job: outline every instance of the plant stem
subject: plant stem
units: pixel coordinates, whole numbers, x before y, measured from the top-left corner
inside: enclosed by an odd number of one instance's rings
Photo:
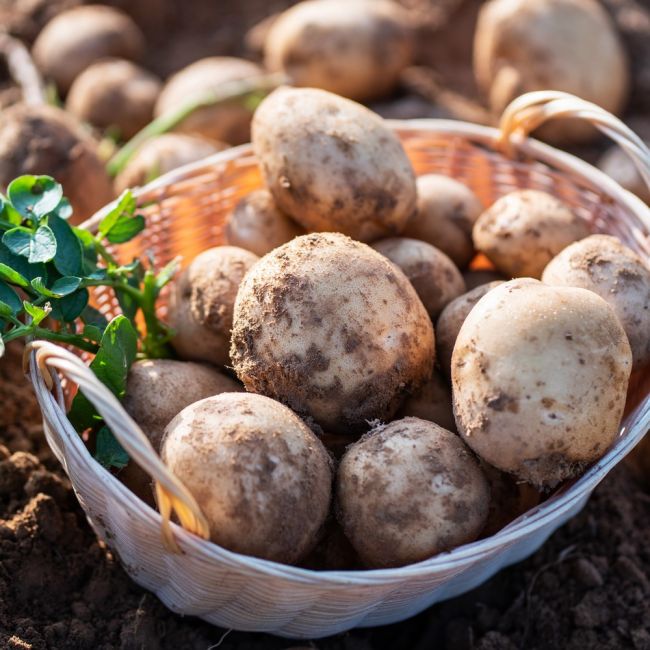
[[[84,339],[78,335],[56,332],[40,327],[34,327],[22,326],[14,329],[7,334],[3,336],[3,341],[8,342],[29,335],[35,338],[49,340],[72,345],[87,352],[94,353],[98,352],[99,346]]]
[[[101,236],[99,235],[94,238],[96,248],[102,257],[107,263],[119,266],[118,262],[115,259],[112,255],[106,248],[101,241]]]

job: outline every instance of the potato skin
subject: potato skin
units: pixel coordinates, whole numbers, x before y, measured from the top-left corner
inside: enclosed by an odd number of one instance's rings
[[[452,358],[452,382],[455,416],[459,432],[468,444],[483,460],[540,488],[549,488],[580,473],[586,465],[598,459],[616,438],[625,402],[632,361],[631,350],[624,331],[611,307],[593,292],[574,287],[551,287],[534,280],[526,278],[509,281],[487,293],[468,314],[458,336]]]
[[[382,568],[400,566],[417,562],[476,539],[486,521],[490,499],[489,486],[476,460],[458,436],[430,422],[416,418],[405,418],[374,429],[348,450],[339,466],[336,492],[339,517],[346,535],[368,568]]]
[[[448,256],[438,249],[425,242],[413,239],[396,237],[381,240],[372,244],[372,248],[386,257],[403,271],[415,289],[430,317],[434,320],[449,302],[465,292],[465,285],[461,274]]]
[[[569,246],[550,261],[542,276],[542,281],[550,285],[579,287],[593,291],[610,304],[625,329],[632,350],[634,369],[639,369],[650,362],[650,270],[636,254],[614,237],[597,234],[586,238]]]
[[[66,102],[66,109],[79,119],[101,129],[115,127],[122,139],[129,139],[150,122],[153,114],[153,107],[161,88],[161,82],[150,72],[126,60],[111,59],[97,62],[88,67],[76,78],[71,87]]]
[[[174,111],[191,99],[210,91],[219,91],[223,84],[261,75],[263,70],[256,64],[246,60],[233,57],[208,57],[194,62],[171,77],[166,83],[158,99],[154,111],[156,117]],[[233,145],[242,144],[249,141],[252,112],[239,101],[212,106],[206,106],[195,111],[174,128],[175,132],[186,133]]]
[[[482,269],[472,269],[463,273],[463,278],[468,292],[479,286],[493,282],[502,282],[511,279],[494,270]]]
[[[424,241],[436,247],[449,256],[458,268],[465,269],[475,254],[472,239],[472,227],[483,210],[483,206],[476,195],[466,186],[452,178],[436,174],[427,174],[418,177],[416,183],[418,196],[417,211],[409,220],[403,232],[403,236]]]
[[[138,61],[145,50],[144,36],[132,19],[123,12],[114,8],[100,5],[88,5],[74,8],[61,13],[48,22],[35,41],[32,53],[36,62],[44,77],[52,79],[61,93],[66,94],[75,78],[90,65],[105,57],[117,57]]]
[[[399,234],[416,208],[416,192],[414,171],[398,138],[377,115],[360,105],[322,90],[294,88],[279,88],[269,95],[258,107],[253,120],[252,131],[254,151],[259,160],[264,179],[279,208],[309,231],[329,231],[340,232],[360,241],[372,241],[381,237]]]
[[[439,317],[435,326],[436,335],[437,363],[447,378],[451,377],[451,362],[453,350],[458,334],[467,316],[480,299],[491,290],[503,282],[495,281],[475,288],[453,300],[445,307]]]
[[[252,192],[240,200],[225,225],[224,235],[227,244],[240,247],[250,251],[261,257],[276,248],[296,237],[304,234],[304,230],[281,211],[277,207],[270,193],[263,188]]]
[[[434,336],[431,322],[414,289],[399,269],[371,248],[337,233],[321,233],[299,237],[263,257],[247,275],[240,287],[235,305],[231,351],[232,365],[248,391],[267,395],[286,404],[299,414],[312,419],[327,432],[349,434],[364,432],[373,419],[387,420],[394,414],[404,397],[424,383],[431,375],[434,358]]]
[[[205,251],[195,258],[177,280],[169,305],[169,321],[176,334],[171,343],[180,359],[208,362],[221,366],[230,365],[229,350],[234,305],[239,285],[246,273],[259,259],[256,255],[243,249],[229,246],[218,246]]]
[[[500,114],[509,102],[525,92],[550,89],[568,92],[590,101],[615,114],[622,111],[628,96],[629,74],[627,57],[615,27],[602,6],[595,0],[492,0],[483,5],[479,14],[474,43],[474,71],[479,86],[487,96],[494,112]],[[598,132],[586,124],[571,120],[563,120],[546,125],[539,131],[542,136],[555,142],[567,143],[591,139]],[[597,48],[591,47],[594,42],[599,43]]]
[[[475,247],[487,256],[499,271],[510,278],[523,277],[540,278],[545,267],[552,258],[568,245],[591,234],[586,222],[576,216],[564,203],[547,193],[535,190],[518,190],[502,197],[481,215],[474,225],[473,236]]]
[[[411,36],[404,10],[397,4],[383,0],[358,0],[352,3],[342,0],[310,0],[300,3],[281,14],[270,28],[264,46],[266,66],[272,70],[284,70],[296,86],[320,88],[357,101],[366,101],[387,95],[394,88],[403,69],[409,64],[412,57]]]
[[[432,378],[417,391],[408,397],[398,412],[398,418],[414,417],[432,422],[449,431],[455,432],[456,428],[453,410],[451,391],[448,385],[438,372],[434,371]]]
[[[318,534],[326,519],[330,505],[332,476],[329,456],[318,439],[304,423],[286,407],[264,396],[241,393],[226,393],[189,405],[168,425],[162,445],[162,458],[169,468],[184,484],[197,500],[209,523],[211,541],[233,551],[283,563],[296,563],[313,549],[318,540]]]

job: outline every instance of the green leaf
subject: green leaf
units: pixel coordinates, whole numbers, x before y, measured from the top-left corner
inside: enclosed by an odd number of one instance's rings
[[[41,278],[36,278],[30,282],[32,286],[39,294],[52,298],[62,298],[70,294],[75,291],[81,283],[81,278],[73,276],[65,276],[55,281],[51,288],[48,289],[43,282]]]
[[[54,234],[50,227],[46,225],[40,225],[36,231],[30,244],[30,251],[28,261],[31,263],[48,262],[54,258],[57,252],[57,242]]]
[[[0,301],[0,317],[6,318],[11,316],[15,313],[12,307],[8,304],[2,301]]]
[[[2,242],[10,251],[16,255],[24,257],[29,257],[33,234],[29,229],[22,227],[18,227],[7,231],[2,238]]]
[[[49,307],[45,308],[32,304],[27,301],[23,301],[23,306],[26,312],[31,316],[33,325],[38,325],[49,315],[50,311]]]
[[[20,214],[9,202],[5,202],[4,206],[0,212],[2,219],[10,224],[18,226],[22,224],[23,218]]]
[[[86,275],[91,273],[96,269],[98,256],[94,239],[91,233],[83,229],[77,228],[73,228],[73,232],[81,243],[83,256],[82,262],[84,273]]]
[[[59,216],[51,216],[48,223],[54,234],[57,244],[57,250],[53,262],[58,272],[65,276],[78,276],[83,274],[83,247],[82,243],[75,233],[71,226]]]
[[[136,207],[136,202],[130,190],[125,190],[118,200],[116,205],[101,221],[98,227],[98,232],[103,236],[107,236],[111,231],[121,217],[130,217],[134,214]]]
[[[159,291],[165,286],[169,283],[178,270],[180,262],[180,258],[175,258],[162,268],[160,272],[156,275],[156,287]]]
[[[85,325],[83,331],[83,336],[86,338],[95,342],[100,343],[103,334],[103,330],[98,327],[94,325]]]
[[[120,469],[124,468],[129,463],[129,457],[127,453],[119,443],[107,426],[103,426],[99,431],[97,435],[95,457],[98,462],[108,469],[112,467]]]
[[[12,309],[12,314],[18,314],[23,308],[22,301],[13,289],[4,282],[0,281],[0,300]]]
[[[67,198],[63,197],[58,205],[52,214],[58,218],[63,219],[63,220],[68,219],[72,216],[73,212],[72,206]]]
[[[23,283],[8,281],[24,287],[28,287],[31,280],[37,277],[41,277],[46,283],[49,276],[45,264],[30,264],[28,260],[11,252],[4,244],[0,243],[0,264],[3,264],[23,277]]]
[[[87,289],[81,289],[60,299],[53,300],[51,304],[52,310],[52,317],[60,321],[71,322],[78,318],[87,307],[89,299],[89,294]]]
[[[8,196],[14,208],[25,217],[40,219],[54,210],[62,200],[63,194],[61,185],[49,176],[36,176],[24,175],[11,182],[8,187]]]
[[[112,243],[123,243],[131,240],[145,228],[145,218],[141,215],[132,216],[121,216],[106,236],[107,240]]]
[[[4,280],[9,283],[25,288],[29,287],[30,285],[29,281],[21,274],[5,264],[0,262],[0,279]]]
[[[92,306],[88,306],[82,311],[81,318],[85,324],[94,326],[101,330],[102,334],[109,323],[103,314]]]

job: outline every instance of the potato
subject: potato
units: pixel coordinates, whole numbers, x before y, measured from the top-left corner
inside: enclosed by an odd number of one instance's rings
[[[612,308],[592,291],[571,287],[554,287],[526,278],[509,281],[487,293],[470,312],[460,330],[452,356],[452,388],[456,421],[459,432],[471,448],[488,463],[540,488],[551,488],[564,480],[578,475],[587,465],[600,457],[616,438],[624,406],[632,361],[632,354],[625,333]]]
[[[129,188],[143,185],[166,173],[184,165],[203,159],[226,148],[227,145],[183,134],[168,133],[152,138],[139,147],[131,159],[115,179],[116,192],[120,193]]]
[[[598,167],[617,182],[624,188],[633,193],[650,205],[650,189],[641,176],[635,164],[626,152],[621,147],[615,146],[606,151],[604,155],[598,160]],[[645,144],[650,147],[650,141]]]
[[[229,246],[220,246],[206,250],[194,259],[177,280],[170,301],[168,318],[175,334],[171,343],[180,359],[209,362],[221,366],[230,365],[229,353],[230,335],[233,319],[233,309],[239,285],[246,272],[260,259],[249,251]]]
[[[497,271],[485,269],[472,269],[463,273],[463,278],[468,292],[477,287],[487,283],[504,281],[511,279],[501,274]]]
[[[372,248],[386,257],[403,271],[415,289],[430,317],[434,320],[449,302],[465,292],[465,285],[460,273],[451,260],[441,251],[423,241],[412,239],[395,237],[381,240],[372,244]]]
[[[92,64],[79,75],[72,84],[66,102],[66,109],[82,121],[87,122],[100,129],[114,128],[122,139],[129,139],[149,123],[153,115],[153,107],[161,88],[161,83],[154,75],[129,61],[116,59],[109,59]]]
[[[441,369],[447,377],[451,377],[451,362],[453,350],[458,334],[467,316],[480,299],[491,290],[503,282],[498,281],[479,286],[451,301],[444,309],[440,315],[435,326],[436,336],[437,360]]]
[[[179,478],[193,495],[208,521],[212,541],[232,551],[284,563],[296,563],[313,549],[329,511],[332,476],[329,457],[319,440],[301,420],[286,407],[264,396],[241,393],[226,393],[191,404],[168,425],[162,445],[162,457],[172,473]]]
[[[158,99],[154,111],[156,117],[176,111],[186,103],[209,92],[219,92],[224,84],[262,75],[262,69],[256,64],[246,60],[232,57],[209,57],[194,62],[171,77],[165,85]],[[234,145],[241,144],[249,141],[252,112],[242,101],[234,101],[197,109],[175,127],[173,131],[191,134]]]
[[[474,225],[473,236],[475,247],[487,256],[500,272],[510,278],[523,277],[540,278],[545,267],[552,258],[568,245],[590,234],[587,223],[575,215],[563,202],[549,194],[535,190],[518,190],[503,196],[481,215]]]
[[[451,391],[449,387],[438,372],[434,372],[431,379],[416,392],[408,397],[398,412],[399,418],[412,417],[418,418],[432,422],[449,431],[456,432],[456,426],[453,411]]]
[[[339,467],[336,486],[339,517],[346,535],[365,564],[370,568],[394,567],[418,562],[476,539],[486,521],[490,500],[489,486],[476,460],[458,436],[431,422],[415,418],[407,418],[376,428],[347,451]]]
[[[265,188],[251,192],[240,200],[226,223],[224,232],[226,243],[249,250],[257,255],[262,256],[294,238],[304,234],[304,230],[278,209],[270,193]]]
[[[280,88],[271,93],[260,105],[255,114],[252,127],[253,145],[267,186],[279,208],[309,231],[339,231],[359,241],[369,241],[399,233],[416,209],[416,192],[414,172],[398,138],[377,115],[360,105],[327,92],[315,89]]]
[[[74,211],[71,223],[77,224],[91,216],[114,198],[112,184],[98,155],[96,142],[85,132],[73,117],[52,106],[28,106],[20,104],[3,111],[0,121],[0,190],[4,190],[12,180],[23,174],[50,175],[61,183]]]
[[[631,346],[635,370],[650,362],[650,270],[640,257],[614,237],[600,234],[588,237],[567,247],[548,264],[542,276],[542,282],[556,286],[570,286],[588,289],[596,293],[610,304],[623,326]]]
[[[395,3],[384,0],[357,0],[351,3],[344,0],[308,0],[286,10],[270,27],[264,46],[266,66],[272,70],[282,70],[291,78],[294,85],[320,88],[359,101],[365,101],[387,95],[393,90],[403,69],[409,65],[412,57],[412,39],[405,11]]]
[[[450,257],[456,266],[461,269],[467,267],[474,254],[472,239],[472,228],[483,209],[480,201],[469,188],[452,178],[436,174],[427,174],[417,178],[416,184],[418,196],[417,211],[408,222],[403,232],[403,236],[424,241],[434,246]]]
[[[132,60],[139,60],[144,51],[144,38],[140,30],[130,17],[118,9],[100,5],[87,5],[73,8],[58,15],[48,22],[34,43],[33,54],[36,63],[44,77],[54,81],[60,93],[65,94],[77,76],[92,64],[106,57],[117,57]]]
[[[508,103],[523,93],[538,90],[556,90],[568,92],[590,101],[615,114],[622,112],[627,99],[629,83],[628,60],[617,32],[605,11],[596,0],[492,0],[481,7],[475,34],[474,49],[474,71],[479,86],[487,96],[494,112],[500,114]],[[568,143],[592,138],[597,132],[584,122],[565,120],[544,126],[540,134],[556,142]]]
[[[302,567],[313,570],[351,570],[363,568],[356,552],[346,537],[340,524],[333,516],[326,521],[321,539],[309,555],[301,563]],[[310,646],[308,650],[314,650]]]
[[[232,365],[248,391],[267,395],[286,404],[299,414],[312,419],[327,432],[351,435],[368,429],[368,420],[387,420],[395,413],[403,398],[430,378],[434,359],[434,336],[431,322],[414,289],[399,269],[369,247],[336,232],[301,236],[267,254],[248,273],[240,286],[234,310],[231,352]]]

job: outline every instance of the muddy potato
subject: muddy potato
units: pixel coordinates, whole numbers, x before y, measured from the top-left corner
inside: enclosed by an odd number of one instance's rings
[[[286,407],[264,396],[241,393],[228,393],[205,399],[186,407],[167,427],[162,445],[162,459],[193,495],[209,523],[211,540],[232,551],[279,562],[294,563],[311,551],[318,541],[318,534],[327,517],[330,505],[332,475],[329,457],[319,440],[303,422]]]
[[[580,287],[595,292],[609,303],[624,327],[631,347],[635,370],[650,363],[650,268],[631,250],[614,237],[606,235],[592,235],[569,246],[549,262],[542,276],[543,282],[556,286],[567,286]]]
[[[524,93],[539,90],[556,90],[568,92],[592,102],[613,113],[620,113],[625,106],[629,84],[629,74],[627,57],[615,27],[602,6],[595,0],[492,0],[483,5],[480,11],[474,40],[474,71],[479,86],[486,95],[494,112],[500,114],[509,102]],[[592,138],[597,132],[592,127],[574,120],[565,120],[544,126],[540,132],[545,137],[557,142],[568,143]]]
[[[194,62],[171,77],[166,83],[158,99],[154,111],[156,117],[173,112],[188,102],[209,92],[219,92],[225,84],[261,75],[263,70],[255,63],[242,59],[231,57],[209,57]],[[241,144],[249,141],[252,112],[242,101],[233,101],[212,106],[203,107],[194,111],[174,128],[175,132],[187,133],[234,145]]]
[[[283,70],[296,86],[319,88],[359,101],[365,101],[389,94],[396,85],[401,72],[410,63],[412,56],[412,39],[405,11],[398,4],[384,0],[358,0],[351,3],[346,0],[308,0],[292,7],[279,16],[271,26],[265,41],[265,63],[270,70]]]
[[[469,188],[452,178],[436,174],[428,174],[418,177],[416,182],[418,198],[417,211],[409,220],[403,232],[403,236],[424,241],[434,246],[450,257],[458,268],[466,268],[474,254],[472,238],[472,228],[483,209],[480,201]]]
[[[87,122],[100,129],[113,128],[121,139],[129,139],[150,122],[153,114],[153,108],[161,87],[160,81],[146,70],[126,60],[110,59],[92,64],[77,77],[70,88],[66,102],[66,109],[82,121]]]
[[[436,370],[431,379],[427,382],[417,391],[408,397],[398,412],[399,418],[412,417],[418,418],[432,422],[449,431],[455,432],[456,428],[453,410],[451,391],[448,385]]]
[[[229,349],[234,305],[239,285],[246,273],[259,259],[255,254],[240,248],[229,246],[218,246],[205,251],[195,258],[177,280],[170,301],[168,318],[175,335],[171,343],[180,359],[208,362],[221,366],[230,366]]]
[[[368,429],[368,421],[376,419],[387,420],[394,414],[405,396],[429,379],[434,361],[434,337],[431,322],[413,287],[398,268],[369,247],[336,232],[301,236],[266,255],[247,274],[239,289],[234,312],[231,352],[232,365],[248,391],[267,395],[286,404],[301,415],[310,418],[327,432],[351,435]]]
[[[364,437],[347,451],[339,466],[336,492],[339,517],[346,535],[368,568],[394,567],[418,562],[477,538],[486,521],[490,500],[489,487],[477,461],[458,436],[430,422],[416,418],[405,418],[377,428]]]
[[[0,121],[0,190],[4,191],[12,180],[24,174],[49,175],[61,183],[74,211],[72,223],[79,223],[90,216],[113,199],[112,183],[97,153],[97,144],[82,128],[72,116],[53,106],[28,106],[20,104],[3,111]]]
[[[435,326],[436,336],[437,360],[441,369],[447,377],[451,377],[451,362],[453,350],[458,334],[467,316],[480,299],[491,290],[503,282],[497,281],[477,287],[460,296],[448,304],[440,315]]]
[[[252,192],[240,200],[226,222],[224,234],[227,244],[240,247],[251,251],[257,255],[262,256],[298,236],[304,234],[304,230],[293,221],[278,208],[270,193],[263,188]]]
[[[472,269],[463,273],[463,278],[468,292],[477,287],[488,283],[505,281],[511,279],[503,275],[497,271],[485,269]]]
[[[568,245],[589,235],[589,230],[585,221],[577,217],[567,205],[551,195],[537,190],[517,190],[502,197],[481,215],[474,225],[473,236],[476,249],[485,254],[500,272],[510,278],[523,277],[540,278],[545,267],[551,259]]]
[[[369,241],[399,233],[416,208],[416,192],[414,172],[399,139],[378,116],[359,104],[324,91],[315,89],[281,88],[271,93],[260,105],[255,114],[252,127],[253,145],[267,186],[279,208],[309,231],[331,231],[340,232],[360,241]]]
[[[380,240],[372,244],[372,248],[386,257],[403,271],[415,289],[430,317],[434,320],[449,302],[465,292],[465,284],[459,271],[447,255],[433,246],[422,241],[399,237]]]
[[[99,5],[88,5],[73,8],[58,15],[48,22],[34,43],[33,56],[44,77],[53,80],[61,93],[65,94],[77,76],[92,64],[106,57],[117,57],[137,61],[144,52],[144,38],[140,30],[130,17],[118,9]]]
[[[487,293],[475,306],[465,320],[457,339],[452,358],[452,384],[456,421],[459,432],[471,448],[488,463],[540,488],[551,488],[564,480],[578,475],[587,465],[600,457],[616,438],[625,403],[632,358],[626,335],[612,308],[592,291],[571,287],[552,287],[525,277],[507,282]]]
[[[153,138],[139,147],[122,171],[118,175],[115,180],[116,191],[120,193],[129,188],[143,185],[166,173],[186,164],[198,161],[226,148],[227,145],[184,134],[167,133]]]

